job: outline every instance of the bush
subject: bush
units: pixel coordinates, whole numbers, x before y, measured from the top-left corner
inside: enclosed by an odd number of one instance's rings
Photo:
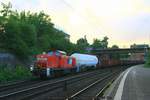
[[[16,66],[15,68],[8,67],[3,65],[4,66],[0,66],[0,82],[5,82],[9,81],[18,80],[25,79],[33,77],[32,76],[29,69],[25,67],[20,66]]]
[[[145,67],[150,67],[150,52],[149,50],[146,56],[146,60]]]

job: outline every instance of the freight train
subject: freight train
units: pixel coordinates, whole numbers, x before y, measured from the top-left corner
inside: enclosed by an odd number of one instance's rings
[[[94,55],[85,54],[75,53],[70,56],[67,56],[65,52],[63,51],[55,50],[57,51],[53,51],[46,53],[37,55],[36,58],[36,62],[35,60],[34,66],[30,67],[30,69],[33,74],[33,75],[38,76],[42,78],[53,77],[57,75],[59,75],[65,73],[74,73],[89,69],[93,69],[97,67],[96,66],[98,62],[98,58]]]
[[[30,67],[30,69],[33,75],[43,78],[45,78],[59,76],[66,73],[75,73],[90,69],[101,68],[107,68],[119,65],[132,65],[144,63],[143,61],[137,61],[123,60],[111,58],[107,55],[104,54],[100,56],[98,55],[93,55],[85,54],[75,53],[70,56],[68,56],[67,57],[66,52],[57,50],[49,52],[48,53],[40,54],[36,56],[36,61],[35,61],[33,66]]]

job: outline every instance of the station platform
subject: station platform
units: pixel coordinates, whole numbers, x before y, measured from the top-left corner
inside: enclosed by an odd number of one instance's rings
[[[126,70],[122,73],[120,75],[113,83],[108,90],[104,93],[104,97],[109,99],[105,99],[107,100],[150,100],[150,68],[145,68],[144,65],[138,65],[131,67]]]

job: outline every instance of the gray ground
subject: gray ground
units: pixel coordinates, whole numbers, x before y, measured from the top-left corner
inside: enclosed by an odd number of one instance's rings
[[[150,100],[150,68],[148,68],[142,67],[145,65],[136,65],[138,66],[134,66],[134,68],[128,73],[124,84],[122,96],[121,98],[123,98],[120,100]],[[112,97],[112,98],[114,97],[117,90],[120,82],[122,79],[123,75],[128,71],[124,71],[126,72],[124,73],[112,84],[110,88],[106,91],[104,96],[108,97]],[[112,100],[111,98],[110,100]]]
[[[137,66],[129,72],[126,78],[126,79],[123,90],[122,100],[150,100],[150,68],[144,68],[143,65],[139,65],[141,66]]]

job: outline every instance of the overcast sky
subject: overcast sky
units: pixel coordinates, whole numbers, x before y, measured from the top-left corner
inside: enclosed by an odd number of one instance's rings
[[[137,43],[137,44],[150,43],[150,0],[0,0],[0,2],[4,2],[4,3],[9,1],[13,4],[13,9],[22,10],[29,10],[33,12],[38,12],[43,10],[43,11],[51,16],[52,21],[59,29],[63,30],[71,36],[70,40],[75,43],[77,39],[78,39],[85,36],[83,35],[86,35],[89,42],[92,43],[93,39],[96,38],[101,39],[105,36],[109,36],[109,46],[116,44],[120,46],[121,47],[128,47],[130,44]]]

